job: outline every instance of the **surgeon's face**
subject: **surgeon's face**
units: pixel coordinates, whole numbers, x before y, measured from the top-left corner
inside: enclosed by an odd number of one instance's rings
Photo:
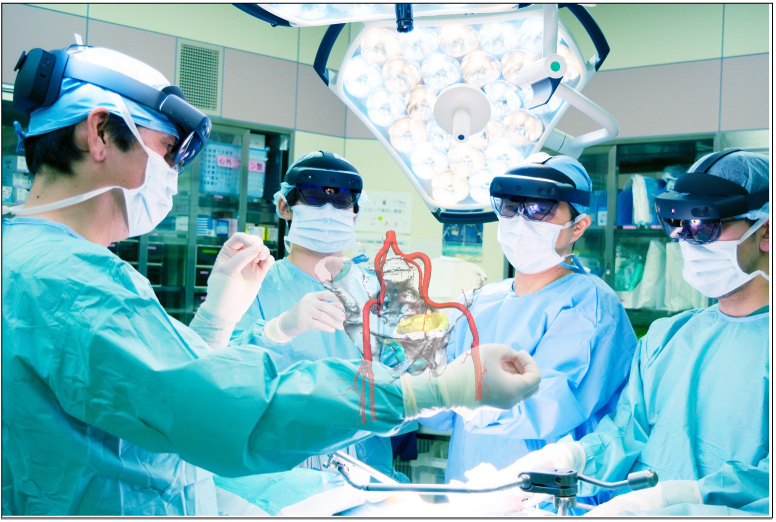
[[[146,167],[148,160],[148,155],[143,147],[134,138],[128,151],[122,151],[120,147],[108,137],[106,145],[106,166],[114,178],[114,184],[129,189],[139,188],[144,183]],[[173,135],[153,130],[143,127],[137,127],[144,144],[151,150],[163,157],[169,165],[173,166],[172,154],[177,138]]]
[[[768,255],[770,248],[770,222],[768,221],[759,228],[749,237],[737,247],[737,258],[739,266],[745,273],[751,273],[757,270],[762,270],[769,274]],[[730,222],[723,222],[718,241],[738,241],[747,232],[754,222],[746,220],[737,220]]]
[[[556,241],[555,247],[557,252],[561,255],[567,254],[571,252],[573,243],[581,237],[586,229],[591,223],[590,216],[584,215],[576,224],[561,231]],[[554,217],[547,222],[559,225],[564,225],[572,221],[572,212],[570,204],[564,202],[560,202]]]

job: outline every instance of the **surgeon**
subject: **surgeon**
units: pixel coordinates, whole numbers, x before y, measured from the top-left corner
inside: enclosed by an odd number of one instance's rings
[[[579,162],[567,156],[552,156],[542,153],[531,156],[521,165],[493,179],[490,189],[494,211],[498,214],[498,239],[505,255],[515,271],[515,277],[485,286],[466,299],[477,326],[481,342],[500,342],[531,354],[541,369],[543,378],[539,391],[530,399],[508,411],[448,412],[419,421],[439,430],[452,430],[446,480],[468,481],[468,471],[483,463],[502,469],[528,453],[569,434],[579,437],[593,430],[602,417],[612,411],[626,381],[637,340],[626,314],[615,293],[599,278],[586,272],[572,253],[573,246],[592,222],[587,214],[592,186],[588,174]],[[454,358],[470,349],[472,337],[464,321],[458,320],[448,346],[448,358]]]
[[[770,349],[769,268],[770,238],[769,196],[770,164],[765,156],[736,149],[704,156],[676,181],[674,189],[656,197],[656,211],[668,237],[679,242],[684,260],[684,279],[704,295],[718,300],[717,304],[655,321],[639,343],[628,383],[614,412],[603,419],[594,432],[574,442],[567,440],[548,446],[519,460],[506,470],[505,477],[540,464],[572,469],[603,481],[624,480],[629,473],[651,469],[657,472],[660,481],[656,487],[623,494],[589,512],[594,516],[627,514],[712,516],[717,515],[767,515],[770,511]]]
[[[260,343],[273,353],[277,368],[282,372],[296,362],[317,360],[329,357],[347,360],[362,360],[362,353],[343,328],[349,314],[361,320],[361,311],[366,302],[379,293],[379,284],[375,276],[361,269],[351,261],[343,262],[343,252],[356,246],[355,225],[359,210],[367,203],[363,190],[363,181],[356,168],[346,160],[331,152],[316,151],[304,155],[289,167],[280,189],[274,196],[277,215],[291,224],[286,239],[291,245],[291,252],[286,258],[275,263],[268,272],[258,296],[236,327],[232,337],[238,342]],[[391,438],[371,437],[349,448],[351,454],[381,472],[405,482],[409,479],[393,471]],[[323,469],[327,456],[316,456],[303,463],[304,468]],[[353,306],[346,309],[329,287],[338,291],[345,301],[353,300]]]
[[[76,46],[51,52],[35,49],[18,61],[13,105],[31,117],[27,131],[17,128],[34,181],[26,204],[10,211],[18,217],[2,221],[2,366],[2,514],[24,515],[206,515],[231,514],[221,501],[231,501],[213,483],[212,472],[233,476],[289,470],[310,456],[337,450],[374,432],[388,434],[408,420],[440,408],[492,406],[507,409],[534,392],[540,380],[538,369],[527,353],[513,355],[507,346],[483,345],[481,357],[491,394],[476,402],[472,357],[461,359],[455,370],[437,378],[426,373],[374,388],[377,419],[360,422],[358,393],[344,393],[358,371],[355,363],[333,359],[299,363],[290,371],[281,373],[260,345],[226,346],[235,324],[253,302],[273,260],[259,239],[236,233],[221,249],[208,282],[208,295],[189,328],[167,315],[147,280],[106,248],[111,242],[151,232],[171,210],[179,172],[192,162],[208,139],[211,121],[184,100],[181,91],[148,65],[109,49]],[[379,379],[382,366],[372,368]]]

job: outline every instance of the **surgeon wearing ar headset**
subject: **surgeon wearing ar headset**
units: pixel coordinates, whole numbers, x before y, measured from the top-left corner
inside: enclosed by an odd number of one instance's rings
[[[499,342],[531,354],[541,369],[543,378],[539,391],[531,398],[507,411],[490,410],[445,412],[420,422],[438,430],[453,430],[445,477],[449,481],[484,480],[528,453],[569,434],[579,437],[593,430],[602,417],[612,411],[626,381],[637,340],[624,309],[615,293],[599,278],[586,272],[572,253],[573,246],[592,222],[587,213],[592,188],[590,178],[582,165],[573,158],[540,153],[531,156],[522,164],[493,179],[490,188],[494,210],[498,216],[498,240],[506,257],[515,270],[515,277],[487,285],[460,301],[468,304],[478,328],[481,342]],[[464,321],[457,321],[448,346],[448,357],[453,358],[467,350],[472,338]]]
[[[233,328],[254,300],[273,260],[259,238],[237,233],[221,249],[208,282],[208,295],[189,327],[167,315],[146,278],[106,248],[110,243],[152,231],[171,210],[180,170],[191,164],[208,140],[211,120],[195,108],[158,71],[122,53],[102,48],[78,46],[49,52],[36,48],[18,62],[13,106],[31,118],[27,131],[16,125],[34,181],[26,204],[3,211],[17,216],[2,222],[2,324],[3,338],[2,515],[179,515],[262,514],[259,508],[215,486],[212,473],[234,476],[289,470],[311,456],[344,448],[372,433],[389,433],[408,420],[440,408],[491,406],[509,408],[535,391],[541,376],[530,355],[510,353],[507,346],[483,345],[480,352],[491,394],[476,402],[472,358],[462,358],[456,370],[436,378],[427,373],[374,387],[377,420],[361,424],[358,394],[343,394],[343,383],[353,382],[359,363],[332,359],[298,363],[286,372],[279,372],[267,351],[256,345],[227,346]],[[379,378],[381,364],[372,368]]]
[[[575,470],[596,479],[611,482],[625,480],[628,474],[649,469],[656,471],[660,481],[656,487],[622,494],[590,511],[591,516],[627,515],[668,516],[768,515],[771,511],[770,396],[771,389],[770,298],[769,258],[770,254],[770,164],[767,156],[733,149],[704,156],[676,180],[674,190],[656,196],[656,211],[668,237],[680,243],[684,263],[683,278],[700,292],[719,303],[655,321],[637,347],[629,379],[615,410],[601,421],[594,432],[574,442],[570,438],[530,454],[506,468],[496,480],[508,478],[539,465]],[[583,483],[579,494],[589,494],[597,489]]]
[[[377,295],[380,289],[377,278],[351,261],[344,261],[343,252],[356,246],[355,224],[359,213],[368,202],[359,171],[345,159],[331,152],[315,151],[304,155],[289,167],[280,189],[274,196],[277,215],[289,223],[291,229],[284,239],[290,244],[290,254],[270,269],[254,302],[238,324],[232,336],[233,342],[262,344],[271,352],[279,370],[283,371],[295,363],[332,357],[348,360],[359,360],[363,358],[362,352],[345,330],[352,328],[361,328],[362,309],[366,302]],[[348,453],[387,475],[408,483],[408,478],[392,469],[393,456],[390,437],[371,437],[348,447]],[[329,458],[325,455],[308,458],[301,466],[321,470]],[[386,358],[394,353],[389,350],[383,350]],[[383,362],[397,363],[395,358]]]

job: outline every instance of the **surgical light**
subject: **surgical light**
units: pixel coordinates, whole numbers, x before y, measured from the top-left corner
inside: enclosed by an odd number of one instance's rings
[[[369,22],[379,20],[395,20],[396,14],[395,4],[245,4],[256,6],[293,26],[306,26],[327,25],[345,23]],[[510,7],[503,4],[412,4],[412,13],[414,18],[445,15],[458,15],[478,13],[490,13],[503,11]]]
[[[593,40],[597,53],[586,61],[569,31],[558,20],[556,4],[526,9],[505,8],[512,12],[443,19],[422,16],[423,4],[414,4],[414,29],[408,33],[397,33],[393,13],[378,4],[374,15],[385,11],[377,22],[366,24],[351,42],[337,73],[325,69],[326,60],[341,27],[331,26],[321,44],[315,66],[319,75],[387,149],[439,221],[488,221],[494,219],[487,194],[489,181],[544,147],[577,158],[584,148],[616,137],[619,128],[611,116],[580,93],[608,54],[608,44],[584,6],[565,5],[580,21]],[[574,138],[555,128],[571,104],[599,124],[602,128]]]
[[[418,85],[409,90],[406,96],[405,100],[407,107],[407,113],[414,119],[426,122],[432,117],[434,105],[437,97],[435,91],[423,85]]]
[[[469,193],[472,199],[477,202],[483,204],[488,204],[490,201],[490,185],[495,175],[492,171],[485,167],[469,177]]]

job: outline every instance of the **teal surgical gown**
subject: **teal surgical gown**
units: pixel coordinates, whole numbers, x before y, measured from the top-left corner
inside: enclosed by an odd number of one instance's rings
[[[314,329],[301,334],[286,344],[276,344],[262,336],[265,323],[289,310],[306,294],[333,288],[343,291],[346,299],[352,300],[359,313],[367,301],[379,294],[379,284],[376,277],[351,263],[346,263],[342,274],[331,284],[324,286],[321,282],[284,258],[275,263],[266,276],[256,300],[238,324],[232,335],[233,342],[261,344],[269,350],[280,372],[300,361],[313,361],[328,357],[347,360],[361,360],[363,355],[345,331],[330,333]],[[392,466],[393,456],[390,438],[371,437],[348,448],[350,454],[381,472],[403,481],[405,477],[395,474]],[[327,458],[323,456],[316,456],[308,459],[303,466],[319,470]]]
[[[770,507],[769,489],[770,381],[770,312],[762,313],[742,318],[734,318],[723,314],[715,305],[706,309],[690,311],[655,321],[639,343],[628,383],[614,413],[602,419],[596,430],[580,440],[586,454],[585,474],[606,481],[623,480],[629,473],[649,469],[656,470],[660,480],[698,480],[704,504],[672,506],[656,514],[672,515],[685,514],[697,515],[768,514]],[[583,494],[591,489],[586,485],[582,489]]]
[[[508,411],[482,409],[468,421],[456,413],[443,412],[420,422],[438,430],[452,430],[446,473],[446,480],[466,481],[464,473],[487,461],[500,470],[528,453],[569,434],[578,438],[593,430],[603,416],[612,411],[626,382],[637,340],[626,314],[614,292],[596,276],[574,272],[566,275],[532,294],[519,297],[514,293],[512,278],[484,286],[469,299],[471,311],[478,329],[480,344],[504,343],[518,350],[525,350],[535,359],[543,375],[537,394]],[[455,324],[448,348],[448,360],[471,349],[472,336],[466,321],[458,319]]]
[[[279,372],[265,349],[251,345],[233,346],[214,352],[197,334],[165,313],[147,280],[104,247],[83,238],[64,225],[40,219],[20,218],[3,221],[2,236],[2,444],[2,514],[38,515],[219,515],[212,473],[234,476],[289,470],[312,455],[338,450],[374,432],[388,434],[403,421],[403,402],[399,383],[376,387],[377,422],[360,423],[358,394],[345,391],[357,372],[357,362],[333,360],[297,363],[285,373]]]

